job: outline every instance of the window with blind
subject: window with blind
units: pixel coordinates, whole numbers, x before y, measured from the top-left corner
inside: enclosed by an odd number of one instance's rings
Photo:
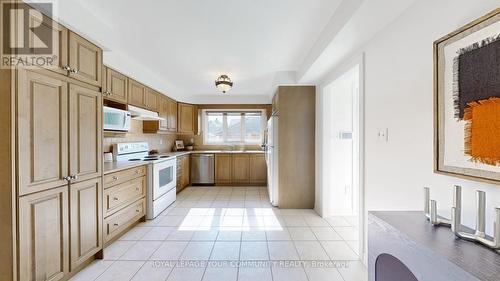
[[[261,144],[263,140],[263,135],[265,123],[265,113],[261,110],[238,111],[234,110],[229,111],[213,110],[203,110],[203,124],[204,122],[203,138],[205,144]]]

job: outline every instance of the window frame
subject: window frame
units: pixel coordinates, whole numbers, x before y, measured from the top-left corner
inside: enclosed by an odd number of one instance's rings
[[[202,109],[201,112],[201,117],[203,142],[204,145],[259,145],[263,143],[266,124],[267,122],[267,113],[266,109]],[[241,118],[240,135],[241,138],[240,141],[227,141],[228,133],[227,114],[230,113],[241,113],[241,115],[248,113],[260,113],[261,120],[260,129],[260,141],[251,142],[247,141],[245,137],[245,118]],[[208,138],[208,124],[207,119],[210,112],[223,114],[223,141],[210,141]]]

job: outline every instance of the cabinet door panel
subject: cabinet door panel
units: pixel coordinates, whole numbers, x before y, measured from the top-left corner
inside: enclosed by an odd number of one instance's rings
[[[41,14],[35,13],[29,13],[30,26],[37,26],[37,33],[31,32],[29,34],[30,47],[38,40],[37,36],[51,36],[52,40],[52,54],[55,55],[55,60],[52,65],[42,66],[48,69],[64,75],[68,74],[67,70],[62,68],[68,64],[68,29],[54,21],[46,16],[40,17]],[[37,53],[37,49],[33,49],[34,53]]]
[[[128,103],[135,106],[144,107],[146,106],[146,88],[141,84],[131,79],[128,79],[129,83],[128,84]]]
[[[19,273],[21,281],[28,280],[34,280],[55,281],[63,279],[63,276],[69,272],[68,205],[68,188],[66,186],[46,191],[25,196],[19,198]]]
[[[147,109],[151,110],[152,111],[159,111],[159,102],[160,98],[158,94],[154,90],[146,88],[146,105]]]
[[[68,175],[68,139],[67,108],[68,98],[67,83],[56,78],[56,75],[50,72],[36,72],[25,70],[18,70],[18,89],[17,118],[18,128],[17,132],[18,146],[18,172],[19,194],[22,195],[68,184],[63,178]]]
[[[69,32],[69,64],[71,68],[78,71],[75,73],[70,73],[70,76],[81,81],[98,86],[100,87],[102,82],[102,53],[101,49],[73,32]]]
[[[245,183],[249,182],[250,177],[249,172],[249,155],[247,154],[235,154],[233,155],[232,172],[232,182],[237,183]]]
[[[216,183],[218,184],[231,183],[232,173],[232,155],[228,154],[216,154],[216,158],[215,162],[216,168],[215,167],[216,179]]]
[[[73,270],[101,249],[102,249],[102,239],[103,235],[102,226],[102,187],[101,178],[94,179],[70,185],[70,222],[71,227],[70,231],[71,241],[71,270]]]
[[[178,128],[179,132],[184,133],[194,133],[194,119],[193,121],[194,115],[194,106],[189,104],[178,103]]]
[[[106,83],[102,86],[106,89],[103,91],[109,92],[109,94],[105,96],[105,98],[123,103],[127,103],[128,85],[128,78],[120,73],[109,68],[106,68]]]
[[[70,87],[69,101],[70,111],[69,115],[70,125],[69,133],[70,139],[70,165],[71,175],[77,175],[79,180],[84,180],[100,176],[101,174],[101,152],[102,148],[101,141],[101,119],[102,103],[100,93],[94,90],[71,84]]]
[[[162,117],[166,119],[164,120],[160,120],[158,126],[159,124],[159,130],[164,131],[168,131],[169,129],[169,99],[167,98],[161,98],[160,101],[160,108],[159,113],[160,117]]]
[[[190,159],[189,155],[187,155],[182,157],[182,170],[183,184],[183,188],[189,185],[190,183]]]
[[[169,100],[168,103],[168,127],[169,131],[176,132],[177,130],[177,110],[178,112],[177,106],[178,108],[177,102],[173,100]]]
[[[266,183],[267,181],[267,166],[264,154],[251,154],[250,157],[250,182],[255,183]]]

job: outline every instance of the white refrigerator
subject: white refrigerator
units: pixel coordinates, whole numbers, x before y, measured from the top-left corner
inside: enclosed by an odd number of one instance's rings
[[[278,165],[278,116],[272,116],[268,121],[267,130],[266,153],[267,170],[268,186],[268,190],[270,201],[273,206],[279,206],[278,197],[279,188]]]

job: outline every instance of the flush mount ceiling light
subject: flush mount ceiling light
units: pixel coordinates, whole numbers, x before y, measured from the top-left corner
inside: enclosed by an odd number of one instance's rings
[[[226,75],[220,75],[215,82],[216,87],[223,93],[225,93],[231,89],[233,85],[233,83],[230,78]]]

